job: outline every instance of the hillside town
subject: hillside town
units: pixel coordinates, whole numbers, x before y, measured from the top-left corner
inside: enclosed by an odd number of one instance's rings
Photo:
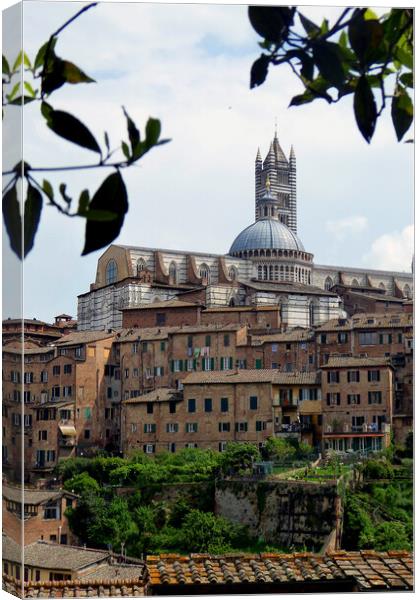
[[[297,235],[296,158],[292,147],[288,160],[275,134],[264,162],[258,150],[255,166],[255,222],[238,234],[226,255],[112,245],[99,257],[94,283],[78,296],[77,318],[63,313],[49,323],[33,318],[3,320],[3,589],[29,597],[127,596],[191,594],[412,590],[412,526],[400,511],[408,511],[412,473],[413,395],[413,273],[316,265]],[[348,516],[361,523],[381,497],[366,540]],[[386,482],[399,488],[398,516],[386,498]],[[200,530],[209,530],[210,538],[198,542]],[[25,563],[21,564],[23,539]]]

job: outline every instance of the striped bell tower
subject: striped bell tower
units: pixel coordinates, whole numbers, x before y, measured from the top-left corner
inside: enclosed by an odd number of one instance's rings
[[[275,206],[274,217],[289,227],[295,233],[297,233],[296,163],[294,151],[292,146],[288,162],[279,143],[276,131],[267,155],[264,161],[262,161],[259,148],[255,162],[255,216],[256,220],[264,215],[264,196],[266,195],[267,185],[276,201]]]

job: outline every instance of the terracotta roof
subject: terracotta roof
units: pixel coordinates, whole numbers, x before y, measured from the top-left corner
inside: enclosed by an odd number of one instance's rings
[[[314,337],[314,331],[309,329],[297,328],[289,331],[278,333],[259,335],[252,336],[251,345],[257,345],[263,343],[275,343],[280,342],[299,341],[303,342],[307,341],[311,341]]]
[[[64,495],[73,497],[77,497],[76,495],[65,490],[50,490],[30,489],[26,488],[23,490],[24,502],[26,504],[30,504],[37,505],[47,501],[60,498]],[[2,490],[2,494],[5,499],[15,502],[22,502],[22,488],[10,486],[3,483]]]
[[[157,388],[150,392],[142,395],[135,398],[131,398],[123,401],[122,404],[135,404],[149,402],[167,402],[171,400],[175,400],[179,399],[180,392],[175,389],[165,388]]]
[[[196,384],[257,383],[269,383],[282,385],[315,385],[320,383],[319,373],[313,372],[282,372],[276,369],[241,369],[238,370],[194,372],[187,375],[183,380],[183,385]]]
[[[144,564],[126,564],[122,563],[112,564],[105,563],[100,565],[94,570],[89,569],[89,572],[85,574],[78,574],[78,581],[116,580],[136,580],[140,581],[143,580],[145,567]]]
[[[127,328],[119,330],[116,334],[115,341],[120,342],[147,341],[160,340],[168,338],[169,333],[176,331],[179,327],[160,327],[156,328]]]
[[[27,348],[24,349],[20,348],[11,348],[3,347],[3,352],[20,355],[24,354],[25,355],[30,355],[45,354],[49,353],[54,354],[54,348],[50,347]]]
[[[206,308],[203,312],[203,314],[209,313],[226,312],[258,312],[278,310],[280,307],[278,303],[273,305],[261,305],[263,306],[247,305],[230,306],[216,307]]]
[[[338,356],[336,357],[330,357],[327,363],[321,366],[321,368],[325,368],[358,367],[373,367],[378,366],[392,367],[390,359],[386,357],[377,358],[363,357],[353,357]]]
[[[392,313],[385,314],[367,313],[361,313],[353,315],[353,317],[346,319],[333,319],[323,324],[316,328],[316,332],[331,331],[342,331],[356,329],[372,329],[381,328],[379,329],[394,328],[409,327],[413,325],[413,314],[400,312],[396,314]]]
[[[91,343],[102,340],[115,337],[115,332],[93,331],[81,331],[77,332],[73,332],[62,337],[58,340],[54,342],[54,346],[69,346],[78,345],[86,343]]]
[[[362,591],[385,590],[408,590],[413,588],[413,563],[412,554],[404,551],[384,552],[367,551],[355,552],[341,551],[322,556],[310,553],[280,554],[269,553],[252,555],[236,554],[226,554],[221,556],[199,555],[182,556],[173,554],[147,557],[146,562],[151,586],[160,584],[173,585],[209,584],[310,582],[346,579],[354,579]]]
[[[149,304],[145,304],[138,306],[122,309],[122,312],[136,310],[141,310],[165,308],[189,308],[193,307],[198,308],[204,305],[186,301],[176,299],[170,299],[170,300],[155,302]]]
[[[371,292],[365,293],[352,290],[347,292],[353,296],[361,298],[365,298],[372,299],[376,301],[396,303],[402,304],[405,300],[402,298],[398,298],[390,295]]]

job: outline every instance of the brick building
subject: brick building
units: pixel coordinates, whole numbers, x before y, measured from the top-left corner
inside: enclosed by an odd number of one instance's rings
[[[379,450],[388,446],[391,440],[390,436],[392,420],[393,376],[393,368],[389,359],[382,358],[332,357],[322,368],[322,402],[323,424],[322,440],[324,449],[332,449],[340,451]]]
[[[74,507],[78,496],[64,490],[45,490],[14,487],[3,482],[2,491],[2,524],[3,532],[17,544],[21,543],[23,533],[26,545],[39,540],[43,540],[63,544],[73,544],[76,540],[69,527],[65,512],[67,508]]]
[[[185,447],[211,448],[223,452],[227,443],[233,441],[247,441],[261,446],[269,436],[296,436],[313,444],[317,442],[316,427],[320,425],[320,377],[315,373],[281,373],[275,370],[243,370],[235,371],[193,372],[184,378],[182,391],[168,388],[157,389],[145,395],[123,401],[122,418],[122,437],[124,441],[123,451],[126,455],[134,448],[151,454],[162,450],[174,452]],[[301,403],[305,405],[305,416],[301,420],[299,408]],[[308,406],[313,402],[313,410]]]

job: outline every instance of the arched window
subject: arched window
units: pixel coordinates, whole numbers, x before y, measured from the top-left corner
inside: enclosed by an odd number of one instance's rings
[[[237,277],[237,271],[235,267],[233,266],[231,266],[228,273],[231,280],[232,281],[236,281]]]
[[[269,280],[273,280],[273,267],[271,264],[269,267]]]
[[[264,216],[268,216],[268,208],[266,207],[264,207]]]
[[[353,279],[351,285],[354,287],[358,287],[359,285],[358,281],[355,279]]]
[[[175,262],[171,262],[169,268],[169,283],[172,284],[176,284],[177,282],[177,267]]]
[[[210,269],[208,265],[204,263],[202,264],[201,264],[199,269],[200,277],[204,282],[205,283],[209,284],[210,282]]]
[[[263,269],[262,265],[258,265],[258,280],[262,280],[263,273]]]
[[[403,289],[403,292],[404,296],[410,299],[411,299],[412,295],[410,286],[407,284],[406,284]]]
[[[263,279],[266,280],[268,279],[268,269],[266,265],[264,265],[263,268]]]
[[[106,269],[106,284],[110,284],[116,282],[118,275],[118,269],[115,260],[111,259],[107,264]]]
[[[280,281],[284,281],[284,268],[282,264],[280,267]]]
[[[329,276],[328,276],[325,281],[324,284],[324,289],[328,291],[332,288],[333,284],[333,281],[331,277]]]
[[[275,265],[274,270],[274,278],[277,282],[279,279],[279,266],[277,265]]]
[[[236,300],[232,297],[229,302],[229,306],[232,307],[234,307],[236,305],[235,301]]]
[[[139,258],[137,261],[136,265],[137,275],[138,276],[144,271],[146,270],[146,263],[144,259],[143,258]]]

